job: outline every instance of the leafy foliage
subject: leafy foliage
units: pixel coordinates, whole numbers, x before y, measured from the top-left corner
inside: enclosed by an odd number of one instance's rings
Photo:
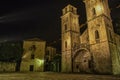
[[[23,51],[22,48],[22,42],[3,42],[5,43],[1,43],[0,46],[0,61],[8,61],[12,62],[15,61],[19,61],[21,59],[22,51]]]

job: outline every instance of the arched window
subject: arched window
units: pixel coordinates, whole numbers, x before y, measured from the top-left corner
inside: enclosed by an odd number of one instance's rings
[[[98,39],[99,39],[99,33],[97,29],[95,32],[95,38]]]
[[[72,6],[71,9],[72,13],[74,9],[73,8]]]
[[[65,8],[65,13],[67,13],[67,8]]]
[[[65,41],[65,48],[67,48],[67,41]]]
[[[94,7],[92,10],[92,14],[93,16],[96,15],[96,11]]]
[[[110,41],[113,41],[113,39],[111,31],[109,30]]]
[[[96,30],[95,33],[95,38],[96,42],[97,42],[101,41],[99,40],[100,38],[98,30]]]
[[[67,29],[67,24],[65,24],[64,26],[65,28],[65,32]]]

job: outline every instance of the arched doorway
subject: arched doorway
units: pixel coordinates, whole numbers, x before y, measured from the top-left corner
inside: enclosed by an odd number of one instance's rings
[[[85,72],[89,73],[91,69],[91,55],[89,51],[85,49],[80,49],[76,51],[73,58],[73,71],[76,72]]]

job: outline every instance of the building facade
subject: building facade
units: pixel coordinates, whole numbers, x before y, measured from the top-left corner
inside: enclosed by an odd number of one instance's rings
[[[108,0],[84,0],[85,5],[86,9],[87,17],[87,28],[84,32],[80,34],[80,26],[78,17],[77,13],[77,9],[73,6],[69,5],[63,9],[63,14],[61,18],[62,28],[62,72],[84,72],[91,73],[96,72],[94,73],[109,74],[120,74],[120,52],[119,48],[120,48],[119,42],[120,40],[120,36],[114,32],[113,28],[112,21],[110,14],[110,10],[108,4]]]
[[[22,59],[20,67],[20,71],[38,71],[43,72],[44,70],[44,66],[45,58],[44,60],[45,54],[46,48],[45,50],[46,46],[46,41],[41,40],[37,38],[33,38],[35,39],[29,39],[24,41],[23,44],[23,48],[24,50]]]
[[[27,72],[31,71],[38,72],[50,71],[54,71],[56,72],[54,69],[56,68],[56,64],[54,64],[54,59],[56,55],[56,48],[52,47],[53,46],[48,46],[46,45],[46,41],[44,41],[38,38],[34,38],[32,39],[28,39],[23,41],[23,49],[24,49],[22,58],[20,67],[20,71],[23,72]]]
[[[56,48],[55,48],[51,46],[47,46],[46,48],[45,61],[45,68],[44,66],[45,70],[45,71],[58,72],[60,72],[61,68],[61,54],[57,52]]]
[[[47,46],[46,48],[45,61],[46,59],[45,64],[45,71],[53,71],[54,68],[53,59],[55,57],[56,53],[56,48],[50,47],[52,46]]]

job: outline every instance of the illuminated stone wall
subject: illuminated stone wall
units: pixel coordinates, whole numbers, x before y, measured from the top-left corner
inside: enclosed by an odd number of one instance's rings
[[[83,33],[82,35],[81,33],[80,39],[80,43],[89,43],[89,42],[88,29],[87,31],[86,29]]]
[[[87,16],[87,28],[84,32],[80,34],[79,31],[79,26],[78,28],[79,23],[78,16],[76,10],[78,10],[74,7],[70,5],[69,5],[62,10],[63,12],[63,14],[61,18],[62,32],[62,72],[70,72],[72,71],[73,63],[75,72],[79,72],[81,67],[79,69],[79,64],[76,66],[75,62],[72,62],[72,59],[78,62],[86,65],[82,65],[82,68],[86,67],[86,71],[84,70],[86,72],[92,71],[92,72],[104,74],[120,74],[120,36],[114,33],[111,16],[110,15],[110,10],[108,4],[108,0],[83,0],[85,4]],[[86,57],[85,64],[84,62],[84,56],[87,55],[86,53],[88,53],[89,55],[88,60]],[[73,48],[75,44],[79,44],[77,45],[79,49],[73,50]],[[82,50],[87,52],[84,54],[85,55],[79,55],[83,53]],[[82,45],[84,44],[88,44],[89,45],[87,48],[87,45]],[[75,56],[73,55],[77,55],[75,59],[73,57]],[[90,64],[89,66],[89,62],[90,60]],[[73,18],[77,17],[76,18],[76,19]],[[88,68],[90,69],[87,69]],[[91,69],[93,70],[90,70]]]
[[[94,62],[94,71],[98,73],[102,73],[103,75],[103,73],[116,74],[120,74],[120,71],[118,70],[120,66],[118,62],[118,57],[120,57],[118,54],[117,56],[118,52],[118,48],[116,46],[114,38],[115,39],[114,33],[115,35],[113,28],[112,22],[110,14],[110,10],[108,4],[108,0],[84,0],[86,7],[87,16],[88,28],[89,41],[90,45],[90,50],[92,54]]]
[[[46,43],[46,42],[42,40],[36,38],[34,39],[25,40],[23,44],[24,51],[21,64],[20,71],[44,71],[44,62],[45,58],[44,60],[45,55]],[[31,66],[31,70],[30,68]]]
[[[110,30],[112,34],[113,33],[112,26],[110,23],[111,23],[111,19],[108,13],[109,13],[109,8],[105,6],[107,6],[107,1],[108,0],[103,1],[97,0],[84,0],[84,1],[86,5],[87,18],[88,24],[88,32],[89,36],[90,50],[92,54],[94,62],[93,65],[94,63],[94,71],[98,73],[111,73],[112,71],[112,67],[111,63],[112,64],[110,55],[108,37],[109,34],[107,34],[107,30],[111,29]],[[110,27],[108,26],[109,24],[110,26]],[[104,5],[105,3],[106,5]]]
[[[61,23],[62,29],[61,27],[62,32],[61,30],[62,40],[62,72],[72,72],[72,49],[75,44],[79,44],[80,41],[79,40],[80,31],[79,30],[79,15],[77,15],[77,10],[74,6],[70,5],[68,5],[62,10],[63,14],[61,17]]]
[[[16,63],[10,62],[0,62],[0,72],[15,72],[16,68]]]

